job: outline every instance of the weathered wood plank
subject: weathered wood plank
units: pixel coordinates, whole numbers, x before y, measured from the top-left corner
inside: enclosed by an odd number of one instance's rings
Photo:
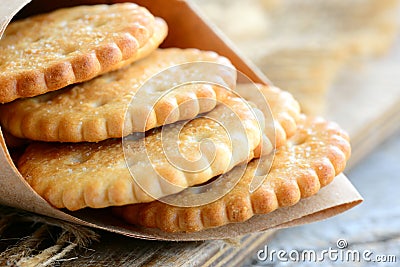
[[[269,232],[259,233],[248,235],[236,240],[221,240],[198,242],[170,242],[150,241],[135,239],[101,231],[101,242],[94,244],[89,250],[81,249],[68,256],[73,258],[78,257],[74,261],[63,261],[60,266],[162,266],[234,266],[239,264],[249,255],[262,244],[263,244],[272,236],[273,232]]]

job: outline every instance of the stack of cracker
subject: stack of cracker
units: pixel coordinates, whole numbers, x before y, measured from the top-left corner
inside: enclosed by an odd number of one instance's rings
[[[245,221],[257,214],[267,214],[279,208],[296,204],[301,199],[314,195],[342,172],[350,155],[348,135],[336,124],[320,118],[302,116],[298,103],[291,94],[269,85],[237,83],[237,72],[228,59],[211,51],[201,51],[196,49],[158,48],[167,34],[167,24],[160,18],[155,18],[148,10],[130,2],[122,4],[83,6],[58,10],[11,23],[0,42],[0,124],[8,134],[8,146],[22,145],[24,152],[16,160],[19,171],[34,190],[54,207],[73,211],[86,208],[112,208],[115,215],[136,226],[158,228],[167,232],[191,232]]]

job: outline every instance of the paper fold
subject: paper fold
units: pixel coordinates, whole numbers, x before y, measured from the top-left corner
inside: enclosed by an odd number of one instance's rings
[[[0,204],[6,205],[83,225],[97,228],[139,238],[165,240],[194,240],[223,239],[258,231],[293,226],[328,218],[353,207],[361,202],[362,198],[344,175],[340,175],[329,185],[321,190],[317,195],[302,200],[294,206],[277,210],[269,214],[255,216],[246,222],[234,224],[194,233],[187,233],[171,234],[152,229],[137,228],[126,224],[120,220],[111,216],[109,209],[94,210],[88,209],[76,212],[66,212],[54,208],[32,190],[20,174],[12,161],[0,129]],[[247,60],[243,59],[228,41],[187,2],[179,0],[140,0],[133,1],[148,8],[154,15],[163,17],[169,25],[169,34],[167,40],[163,43],[163,47],[177,47],[186,48],[193,47],[205,50],[212,50],[229,58],[237,68],[255,82],[268,83],[267,78]],[[52,1],[36,0],[23,10],[23,14],[33,14],[51,10],[55,8],[80,4],[122,2],[124,1]],[[0,36],[12,17],[30,0],[3,0],[0,15]]]

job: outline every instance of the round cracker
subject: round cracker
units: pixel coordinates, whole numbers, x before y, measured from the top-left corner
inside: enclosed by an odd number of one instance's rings
[[[253,110],[240,98],[233,96],[227,96],[222,103],[204,117],[200,117],[187,122],[180,122],[164,126],[150,131],[144,139],[128,140],[125,147],[129,153],[124,155],[123,147],[120,140],[112,139],[97,143],[62,144],[40,143],[31,144],[19,160],[18,167],[21,173],[36,192],[57,208],[66,208],[74,211],[85,207],[100,208],[115,205],[124,205],[133,203],[148,202],[180,191],[187,187],[205,182],[217,175],[227,172],[241,162],[247,162],[253,158],[253,151],[258,145],[261,139],[261,129]],[[180,152],[185,159],[195,161],[199,156],[206,167],[196,171],[182,169],[176,166],[179,162],[171,162],[171,158],[167,158],[169,148],[177,151],[177,145]],[[208,148],[201,147],[205,140],[212,141],[214,154],[206,153]],[[134,170],[135,175],[140,172],[138,177],[132,177],[126,163]],[[238,129],[237,122],[241,124],[243,129]],[[177,136],[175,129],[180,128]]]
[[[64,87],[71,84],[88,80],[100,74],[123,67],[140,58],[145,56],[155,48],[151,46],[144,47],[154,34],[166,36],[167,27],[155,27],[155,18],[148,10],[133,3],[121,3],[123,4],[82,6],[61,9],[45,14],[35,16],[11,23],[7,28],[0,42],[0,103],[9,102],[18,98],[35,96]],[[158,45],[165,38],[157,39]]]
[[[149,203],[124,206],[114,208],[115,213],[129,223],[147,227],[158,228],[167,232],[191,232],[238,222],[242,222],[257,214],[265,214],[273,211],[281,207],[290,206],[298,203],[300,199],[316,194],[320,188],[330,183],[334,177],[344,170],[346,162],[350,155],[350,147],[348,135],[334,123],[326,121],[320,118],[308,118],[302,117],[295,135],[289,139],[288,143],[277,150],[270,173],[266,177],[261,186],[251,194],[249,186],[254,177],[258,164],[258,159],[251,161],[248,165],[246,171],[241,179],[231,191],[215,202],[206,205],[195,207],[176,207],[157,201]],[[236,168],[235,168],[214,185],[213,190],[218,190],[222,192],[231,179],[236,176]],[[185,202],[185,190],[175,196]]]
[[[0,121],[5,129],[17,137],[42,141],[77,142],[87,141],[96,142],[111,138],[119,138],[133,132],[142,132],[164,124],[168,115],[174,112],[174,116],[169,117],[168,123],[193,118],[200,113],[209,111],[215,107],[216,102],[224,98],[229,93],[223,86],[233,88],[236,82],[236,71],[228,59],[213,52],[188,49],[169,48],[157,50],[147,57],[123,69],[108,73],[81,84],[32,98],[22,99],[0,106]],[[171,83],[182,84],[190,75],[202,75],[202,81],[218,81],[218,85],[203,83],[189,84],[167,94]],[[196,72],[191,70],[173,71],[167,75],[155,75],[160,72],[181,64],[203,62],[194,65]],[[138,90],[144,99],[134,102],[133,108],[128,110],[129,105]],[[148,83],[149,78],[152,85],[142,90],[141,86]],[[149,103],[147,99],[158,99],[163,96],[157,103]]]

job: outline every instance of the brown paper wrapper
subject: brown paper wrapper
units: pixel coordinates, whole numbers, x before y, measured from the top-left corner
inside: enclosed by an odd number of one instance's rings
[[[324,219],[335,215],[353,207],[362,201],[361,196],[344,175],[339,175],[332,183],[321,190],[317,195],[302,200],[294,206],[279,209],[269,214],[255,216],[246,222],[234,224],[194,233],[165,233],[156,229],[139,228],[125,223],[117,218],[112,216],[109,209],[87,209],[80,211],[72,212],[55,209],[31,189],[18,171],[13,162],[6,146],[3,135],[0,128],[0,204],[6,205],[75,223],[138,238],[163,240],[186,241],[230,238],[253,232],[299,225]],[[169,34],[162,46],[187,48],[193,47],[205,50],[212,50],[229,58],[237,68],[255,82],[268,83],[267,78],[248,61],[243,58],[233,47],[231,43],[192,6],[184,0],[138,0],[133,1],[148,8],[152,13],[165,19],[169,26]],[[19,10],[18,16],[25,16],[49,11],[57,8],[81,4],[112,3],[125,1],[86,0],[66,1],[36,0],[29,4],[30,0],[2,0],[0,12],[0,38],[9,22]]]

